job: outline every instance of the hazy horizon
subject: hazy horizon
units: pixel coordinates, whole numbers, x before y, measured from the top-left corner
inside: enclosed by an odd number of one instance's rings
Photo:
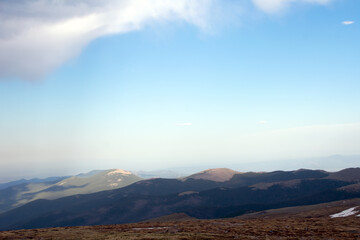
[[[223,164],[219,163],[213,164],[203,164],[181,165],[181,164],[165,167],[141,168],[141,166],[135,167],[130,165],[126,166],[115,165],[102,168],[92,168],[92,167],[73,169],[47,169],[47,171],[36,170],[36,168],[30,169],[11,169],[10,171],[1,173],[0,183],[5,183],[22,179],[43,178],[52,177],[73,176],[88,173],[95,170],[100,170],[121,169],[133,172],[133,173],[142,172],[154,173],[157,172],[168,171],[181,176],[187,176],[207,169],[216,168],[227,168],[241,172],[260,172],[283,171],[292,171],[301,169],[322,170],[333,172],[349,168],[356,168],[360,167],[360,155],[349,156],[333,155],[334,156],[307,158],[308,159],[289,159],[262,161],[245,161],[241,163],[232,162]]]
[[[339,155],[347,157],[360,156],[360,67],[360,44],[359,18],[360,2],[356,0],[248,0],[240,1],[208,0],[103,0],[58,1],[44,0],[0,1],[0,182],[26,177],[42,177],[84,172],[96,169],[122,168],[129,170],[149,170],[178,168],[223,167],[252,169],[278,167],[285,169],[309,164],[306,160]]]

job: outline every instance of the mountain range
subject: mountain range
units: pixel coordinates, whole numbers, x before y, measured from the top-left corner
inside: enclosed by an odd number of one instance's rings
[[[0,189],[0,212],[4,212],[32,201],[39,199],[46,199],[51,200],[76,194],[86,194],[123,187],[143,179],[135,175],[130,172],[118,169],[111,169],[102,171],[98,170],[92,171],[86,174],[80,174],[76,176],[66,177],[60,177],[41,179],[22,180],[9,183],[7,188]]]
[[[9,187],[22,184],[37,183],[44,183],[48,182],[51,183],[55,183],[64,179],[70,176],[64,176],[62,177],[50,177],[42,179],[38,178],[28,179],[22,179],[14,181],[4,183],[0,183],[0,190],[5,189]]]
[[[208,219],[233,217],[257,211],[287,207],[316,204],[360,197],[360,168],[351,168],[336,172],[328,172],[320,170],[310,170],[302,169],[294,171],[254,172],[239,172],[228,169],[221,168],[206,170],[180,179],[166,179],[158,178],[142,180],[138,178],[133,178],[134,183],[123,187],[119,185],[114,189],[87,194],[77,194],[52,200],[38,199],[6,212],[0,214],[0,230],[27,228],[111,224],[137,222],[176,213],[184,213],[193,218]],[[128,176],[132,176],[129,172],[121,170],[110,170],[106,172],[101,172],[90,177],[98,180],[113,174],[124,174]],[[84,190],[89,185],[94,192],[95,186],[104,186],[79,181],[78,185],[68,185],[72,186],[80,186]],[[66,192],[66,183],[71,179],[61,181],[51,187],[59,187]],[[76,192],[77,187],[71,187],[72,193]],[[106,186],[110,187],[112,183],[106,181]]]

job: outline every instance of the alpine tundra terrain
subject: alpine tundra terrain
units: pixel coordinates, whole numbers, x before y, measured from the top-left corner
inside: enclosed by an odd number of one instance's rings
[[[230,169],[219,168],[217,169],[209,169],[180,179],[167,179],[157,178],[138,181],[138,178],[134,177],[134,183],[124,187],[111,185],[114,189],[87,194],[78,194],[53,200],[39,199],[35,200],[16,208],[0,214],[0,230],[6,230],[59,227],[118,224],[140,222],[177,213],[185,214],[191,218],[203,219],[233,218],[247,214],[272,209],[309,205],[356,198],[360,198],[360,168],[351,168],[336,172],[328,172],[320,170],[310,170],[302,169],[294,171],[254,172],[241,173]],[[101,180],[114,176],[118,179],[125,176],[132,176],[130,172],[122,170],[109,170],[89,177]],[[102,184],[108,185],[124,181],[109,182],[106,179],[106,183],[99,181]],[[97,186],[95,181],[88,185]],[[60,182],[66,184],[66,179]],[[57,187],[63,188],[59,183]],[[84,182],[81,186],[87,186]]]
[[[201,220],[190,217],[185,214],[174,214],[138,223],[128,224],[107,225],[74,227],[64,227],[37,229],[5,231],[0,232],[0,239],[118,239],[210,239],[340,239],[360,239],[360,199],[353,199],[314,205],[275,209],[247,214],[234,218],[206,220]]]

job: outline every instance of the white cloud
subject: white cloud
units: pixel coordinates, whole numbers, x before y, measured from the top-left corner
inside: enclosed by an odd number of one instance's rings
[[[297,3],[303,3],[322,4],[326,4],[330,2],[332,0],[252,0],[255,5],[260,9],[265,12],[270,13],[275,13],[281,11],[282,11],[287,8],[290,4]]]
[[[37,78],[51,71],[79,53],[89,42],[99,37],[110,34],[124,33],[141,29],[147,24],[156,21],[184,21],[204,29],[208,27],[207,14],[214,1],[210,0],[127,0],[123,1],[111,0],[82,0],[78,1],[62,0],[57,1],[45,0],[23,1],[1,1],[0,6],[0,48],[0,77],[14,76],[24,78]]]
[[[243,15],[246,10],[247,2],[251,2],[260,10],[270,14],[283,9],[290,3],[301,2],[325,4],[332,0],[259,0],[235,1],[227,2],[223,0],[79,0],[75,1],[69,0],[19,0],[15,1],[7,0],[1,0],[0,5],[0,78],[7,77],[18,77],[26,79],[38,78],[43,76],[60,66],[66,61],[79,54],[87,44],[97,38],[111,34],[119,34],[139,30],[154,22],[165,21],[180,21],[197,26],[201,29],[209,30],[214,19],[226,19],[239,22],[238,18],[233,16]]]
[[[192,126],[192,123],[177,123],[176,126]]]
[[[343,21],[342,24],[345,25],[351,25],[355,23],[354,21]]]
[[[267,124],[267,121],[263,120],[259,121],[258,120],[258,124],[265,125],[263,124]]]

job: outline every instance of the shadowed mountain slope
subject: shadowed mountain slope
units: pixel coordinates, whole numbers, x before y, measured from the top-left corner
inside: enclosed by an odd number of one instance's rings
[[[50,177],[42,179],[37,178],[29,179],[22,179],[14,181],[3,183],[0,184],[0,190],[8,188],[12,186],[21,185],[21,184],[38,183],[55,183],[69,177],[70,176],[64,176],[60,177]]]
[[[329,173],[321,171],[301,170],[288,172],[279,171],[268,173],[247,173],[234,175],[229,181],[221,182],[189,178],[180,180],[172,179],[153,179],[141,181],[123,188],[84,195],[76,195],[51,201],[47,200],[38,200],[0,215],[0,229],[34,228],[42,227],[89,225],[123,223],[142,221],[166,215],[183,212],[192,217],[201,218],[217,218],[237,216],[249,212],[275,208],[314,204],[351,198],[360,197],[360,192],[342,191],[343,187],[356,183],[355,178],[347,179],[350,181],[342,181],[335,179],[328,179]],[[275,182],[271,186],[261,189],[251,186],[254,184]],[[289,185],[282,182],[298,180]]]

